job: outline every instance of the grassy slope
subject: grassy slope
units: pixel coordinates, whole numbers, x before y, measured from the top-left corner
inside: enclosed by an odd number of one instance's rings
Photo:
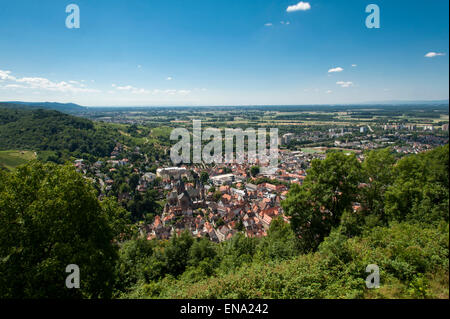
[[[24,164],[28,161],[36,158],[35,153],[31,151],[7,150],[9,151],[0,151],[0,167],[2,166],[10,170],[11,170],[20,165]]]

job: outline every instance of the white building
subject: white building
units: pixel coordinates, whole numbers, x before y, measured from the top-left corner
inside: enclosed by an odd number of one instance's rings
[[[156,175],[159,177],[164,178],[168,178],[172,177],[176,179],[180,179],[182,175],[189,173],[185,167],[169,167],[167,168],[158,168],[156,172]]]
[[[234,174],[230,173],[230,174],[217,175],[217,176],[210,177],[210,178],[215,185],[217,185],[230,184],[234,182],[235,178]]]
[[[284,134],[282,138],[282,141],[284,145],[288,145],[293,139],[295,135],[292,133],[286,133],[288,134]]]

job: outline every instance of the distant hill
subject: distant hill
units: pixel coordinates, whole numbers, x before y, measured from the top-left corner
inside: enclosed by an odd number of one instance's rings
[[[38,109],[45,109],[56,110],[61,112],[70,113],[74,113],[86,110],[86,108],[77,104],[71,103],[46,102],[31,102],[11,101],[6,102],[0,102],[0,107],[9,108],[15,108]]]
[[[2,108],[0,105],[0,150],[22,150],[45,151],[53,156],[57,159],[66,159],[70,156],[79,157],[98,156],[102,157],[109,156],[115,145],[116,141],[124,142],[125,137],[116,129],[111,127],[107,127],[102,124],[96,124],[90,120],[51,110],[20,108]]]
[[[376,101],[360,103],[361,104],[368,105],[366,104],[375,105],[446,105],[450,104],[448,99],[446,100],[409,100],[411,101],[405,100],[396,100]]]

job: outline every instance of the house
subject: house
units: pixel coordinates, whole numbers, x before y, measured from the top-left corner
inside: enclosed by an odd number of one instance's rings
[[[230,229],[225,225],[222,226],[216,230],[216,234],[219,241],[224,241],[229,233],[230,231]]]
[[[142,177],[143,180],[149,183],[155,180],[157,176],[156,175],[156,174],[150,172],[146,172],[148,173],[145,173]]]
[[[214,185],[218,186],[221,185],[230,184],[234,182],[235,181],[235,177],[234,174],[229,173],[231,174],[226,174],[214,176],[210,178]]]

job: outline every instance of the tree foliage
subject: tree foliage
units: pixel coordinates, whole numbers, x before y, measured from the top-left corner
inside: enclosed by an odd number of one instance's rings
[[[356,201],[359,182],[361,181],[361,166],[354,155],[346,155],[341,152],[334,152],[329,154],[325,160],[314,160],[310,168],[302,186],[294,184],[290,190],[285,201],[282,202],[282,206],[287,215],[291,217],[291,222],[294,229],[301,240],[301,244],[304,251],[309,251],[314,250],[329,233],[333,227],[338,226],[342,215],[345,210],[350,210],[352,206],[352,202]]]
[[[120,210],[116,216],[116,209],[109,203],[103,206],[98,202],[93,189],[82,176],[69,166],[58,166],[54,164],[44,164],[34,161],[10,173],[2,175],[0,181],[0,251],[0,298],[73,298],[88,297],[93,298],[110,296],[113,288],[113,279],[114,266],[117,255],[117,248],[112,242],[116,233],[123,230],[116,218],[120,218]],[[69,289],[65,287],[65,280],[68,275],[65,271],[68,264],[77,264],[80,269],[80,289]]]

